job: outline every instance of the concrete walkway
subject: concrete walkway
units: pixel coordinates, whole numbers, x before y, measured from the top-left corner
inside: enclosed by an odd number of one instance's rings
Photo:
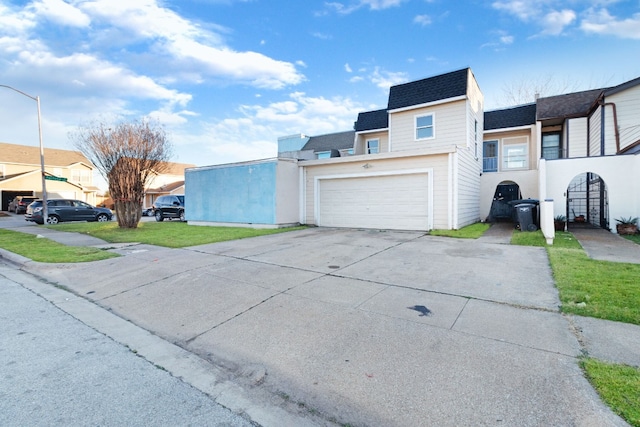
[[[630,241],[625,238],[601,228],[573,227],[569,230],[580,243],[588,256],[594,259],[613,262],[632,263],[640,263],[640,245]]]
[[[236,412],[245,412],[262,425],[333,425],[337,423],[357,425],[573,425],[578,426],[627,425],[605,407],[581,373],[576,358],[585,353],[604,359],[640,366],[640,327],[560,314],[558,298],[544,249],[504,245],[505,229],[494,243],[426,236],[421,233],[317,228],[281,234],[181,249],[168,249],[144,245],[115,249],[124,257],[84,264],[43,264],[21,259],[22,269],[72,291],[76,297],[54,299],[60,308],[72,311],[78,299],[95,302],[95,310],[113,313],[160,338],[218,366],[233,383],[243,386],[246,393],[227,393],[197,379],[201,376],[184,368],[183,356],[171,356],[172,352],[142,355],[193,384]],[[95,328],[136,349],[143,347],[117,326],[113,332],[99,322]],[[85,309],[73,314],[90,325],[95,314]],[[284,422],[283,410],[295,417]]]

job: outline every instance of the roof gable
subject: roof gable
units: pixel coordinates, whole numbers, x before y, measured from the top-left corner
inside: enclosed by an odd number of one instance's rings
[[[586,91],[542,98],[537,99],[537,120],[541,121],[556,118],[563,118],[585,116],[587,115],[602,93],[605,89],[595,89]]]
[[[385,109],[378,110],[359,113],[357,120],[354,126],[356,132],[360,132],[364,131],[388,128],[388,111]]]
[[[640,85],[640,77],[637,78],[632,80],[631,80],[614,87],[607,89],[605,93],[605,96],[610,96],[623,91],[630,88]]]
[[[424,104],[465,95],[467,94],[468,76],[471,69],[468,68],[463,69],[440,75],[399,85],[393,86],[390,89],[388,104],[388,110],[391,110]]]
[[[335,149],[339,150],[353,148],[355,133],[355,131],[346,131],[344,132],[335,133],[324,135],[310,137],[308,142],[302,147],[302,150],[313,150],[314,152],[329,151]]]
[[[40,155],[40,148],[36,146],[29,146],[5,143],[0,143],[0,163],[10,163],[27,164],[40,166],[41,162]],[[89,167],[93,168],[92,164],[81,152],[77,151],[49,148],[44,148],[44,161],[46,166],[69,166],[76,163],[83,163]]]
[[[159,175],[184,175],[185,169],[190,168],[196,167],[196,165],[192,164],[177,163],[171,162],[161,162],[158,168],[161,172],[153,171],[155,173]]]
[[[536,120],[536,104],[528,104],[499,110],[489,111],[484,113],[484,131],[489,130],[510,128],[535,124]]]

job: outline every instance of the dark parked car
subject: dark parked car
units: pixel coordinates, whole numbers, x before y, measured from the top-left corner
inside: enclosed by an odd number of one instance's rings
[[[64,221],[94,221],[103,222],[110,221],[113,216],[112,211],[106,208],[96,207],[82,201],[70,199],[47,199],[48,215],[48,224],[55,224]],[[32,221],[40,224],[44,223],[42,208],[42,200],[36,200],[27,207],[25,218],[28,221]]]
[[[185,200],[184,195],[165,195],[158,197],[153,205],[153,210],[156,221],[162,221],[166,218],[177,218],[181,221],[185,221]]]
[[[10,212],[14,212],[18,214],[22,214],[26,213],[27,206],[38,198],[34,197],[24,196],[17,196],[9,203],[8,210]]]

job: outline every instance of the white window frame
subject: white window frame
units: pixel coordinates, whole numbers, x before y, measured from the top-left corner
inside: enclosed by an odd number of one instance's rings
[[[414,116],[414,135],[416,141],[421,141],[435,139],[436,133],[435,120],[436,120],[434,111],[430,113],[422,114]],[[418,120],[421,118],[428,117],[431,117],[431,126],[418,126]],[[419,138],[418,135],[418,131],[421,129],[428,129],[429,127],[431,130],[431,136],[427,137]]]
[[[529,170],[529,145],[528,138],[526,142],[511,144],[506,144],[505,141],[509,138],[505,138],[503,141],[501,153],[501,170],[505,171],[510,170]],[[524,158],[522,161],[524,165],[520,166],[509,167],[510,160],[507,151],[507,150],[511,148],[523,148],[523,152]],[[511,162],[515,162],[512,159]]]
[[[380,153],[380,139],[378,138],[374,138],[370,139],[366,139],[366,154],[376,154]],[[375,145],[376,143],[375,151],[372,152],[372,148],[369,144],[375,142]]]

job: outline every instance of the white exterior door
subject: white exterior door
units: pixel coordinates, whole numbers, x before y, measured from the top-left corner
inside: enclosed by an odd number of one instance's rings
[[[428,173],[416,173],[414,174],[390,174],[378,176],[324,178],[318,180],[317,211],[318,225],[330,227],[367,228],[409,230],[429,230],[429,220],[430,186]]]

